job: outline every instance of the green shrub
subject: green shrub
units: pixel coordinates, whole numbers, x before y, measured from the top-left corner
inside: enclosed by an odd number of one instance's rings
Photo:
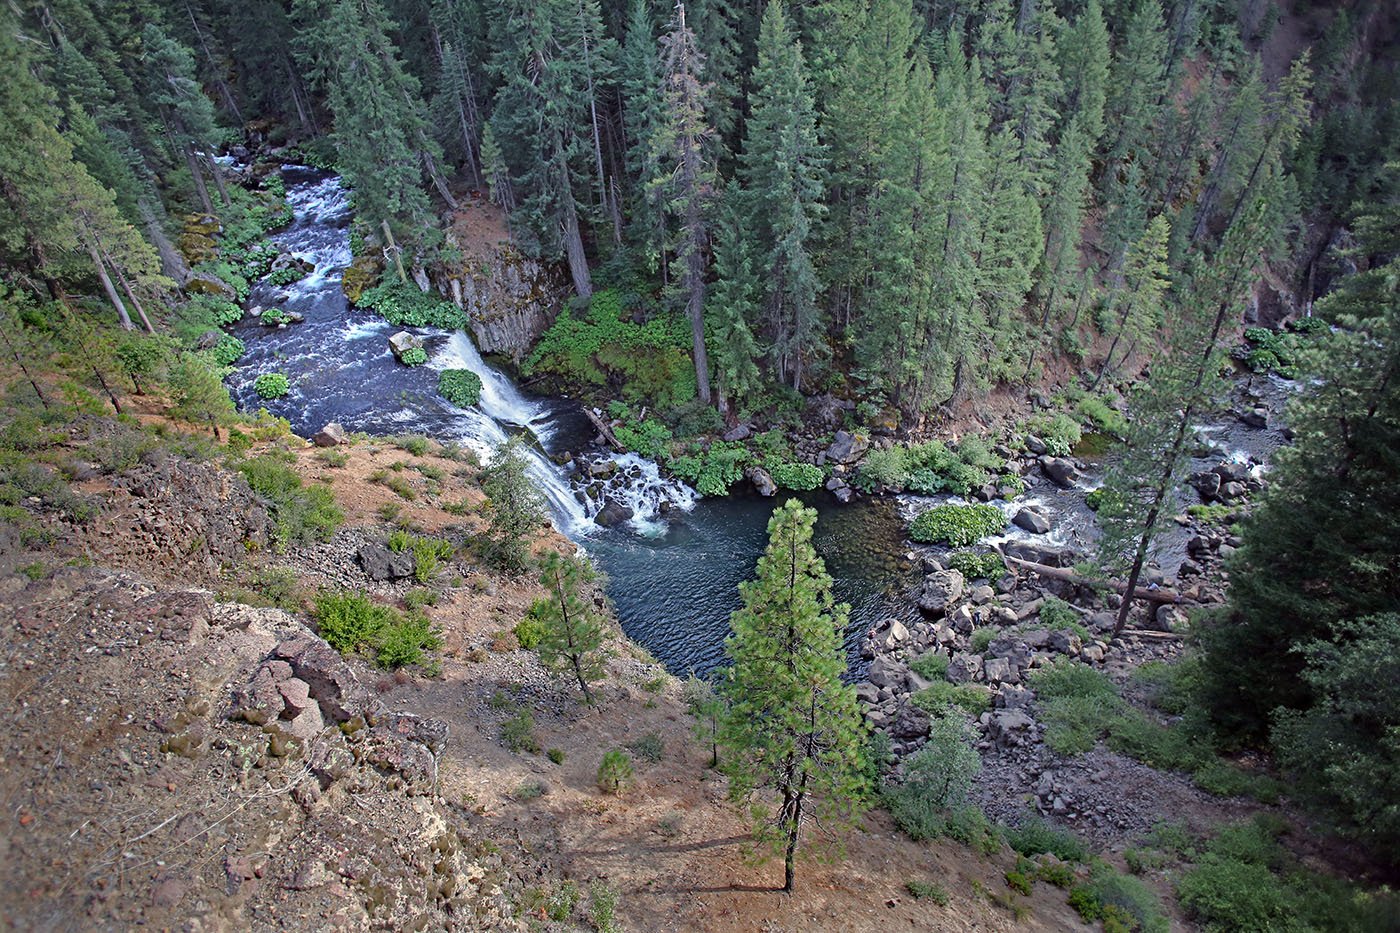
[[[871,450],[862,462],[855,478],[855,486],[870,494],[880,488],[898,491],[903,489],[909,480],[910,476],[906,449],[898,447]]]
[[[242,340],[230,334],[223,334],[210,352],[214,362],[221,366],[231,366],[240,358],[246,348]]]
[[[931,650],[910,663],[910,669],[923,678],[932,681],[939,681],[944,680],[951,661],[950,656]]]
[[[708,448],[673,458],[668,464],[673,473],[691,483],[702,496],[722,496],[727,494],[731,486],[742,478],[745,465],[750,461],[750,453],[741,443],[720,441],[710,444]]]
[[[545,631],[545,626],[536,613],[536,607],[545,602],[544,600],[536,600],[536,604],[532,606],[530,612],[516,624],[513,630],[522,649],[533,650],[538,644]]]
[[[337,469],[345,467],[348,463],[349,457],[345,452],[334,448],[322,448],[317,450],[316,457],[328,467]],[[230,432],[230,440],[232,440],[232,432]]]
[[[1064,601],[1054,597],[1047,597],[1043,602],[1039,611],[1039,617],[1041,624],[1051,629],[1056,630],[1071,628],[1081,628],[1078,614]]]
[[[769,472],[778,487],[801,492],[815,490],[824,483],[823,471],[815,465],[805,463],[783,462],[769,466]]]
[[[970,650],[976,654],[984,654],[1000,632],[995,626],[983,626],[974,630],[970,638]]]
[[[403,327],[435,327],[447,330],[464,329],[468,322],[465,313],[451,302],[443,300],[434,294],[421,291],[415,286],[389,279],[362,293],[356,305],[360,308],[374,311],[392,325]]]
[[[630,758],[626,752],[621,749],[612,749],[604,754],[600,762],[596,778],[598,787],[606,794],[621,795],[632,783],[634,776],[634,769]]]
[[[1045,859],[1040,861],[1036,871],[1036,878],[1063,889],[1069,889],[1074,883],[1076,875],[1073,869],[1067,864],[1058,860]]]
[[[951,569],[957,570],[969,579],[985,578],[993,580],[998,579],[1006,572],[1005,562],[1000,554],[993,552],[979,552],[968,550],[960,550],[951,555],[948,562]]]
[[[426,436],[419,434],[403,434],[393,436],[390,440],[401,449],[416,457],[423,457],[433,449],[433,442]]]
[[[1027,424],[1028,433],[1035,434],[1045,442],[1048,452],[1055,456],[1068,456],[1081,439],[1082,433],[1079,423],[1073,418],[1063,413],[1057,413],[1053,415],[1042,415],[1032,419]]]
[[[540,745],[534,734],[535,723],[532,713],[527,709],[521,709],[514,715],[503,721],[500,730],[500,739],[505,748],[513,752],[522,752],[539,753]]]
[[[443,563],[451,559],[457,550],[452,541],[426,536],[412,536],[410,546],[415,559],[414,578],[419,583],[426,583],[431,580]]]
[[[599,881],[590,885],[589,892],[590,899],[589,917],[597,933],[620,933],[621,927],[616,918],[616,912],[619,896],[618,890],[603,882]]]
[[[917,900],[929,900],[940,906],[947,906],[950,902],[950,896],[948,892],[936,883],[917,880],[910,880],[905,886],[909,894]]]
[[[464,369],[448,369],[441,372],[438,379],[438,393],[453,405],[466,409],[477,404],[482,388],[481,378],[474,372]]]
[[[973,544],[981,538],[998,533],[1005,528],[1006,520],[1001,511],[994,506],[984,504],[970,505],[942,504],[929,509],[918,516],[910,525],[910,534],[913,540],[922,543],[945,543],[954,547],[963,547]]]
[[[544,796],[547,792],[547,787],[543,782],[536,780],[523,782],[511,793],[512,798],[521,802],[527,802]],[[562,920],[567,918],[569,912],[560,912],[563,914],[557,919]]]
[[[1012,849],[1028,858],[1048,853],[1065,862],[1083,862],[1088,858],[1088,851],[1082,842],[1071,833],[1053,827],[1040,818],[1032,816],[1025,819],[1020,827],[1004,831],[1005,839]]]
[[[387,669],[426,664],[424,651],[436,649],[442,645],[440,634],[424,616],[412,613],[405,616],[390,607],[375,603],[362,593],[323,591],[316,596],[313,613],[319,634],[329,645],[342,653],[352,653],[367,649],[371,650],[378,665]]]
[[[285,396],[289,391],[289,382],[288,377],[280,373],[265,373],[258,376],[254,382],[254,390],[261,398],[270,400]]]
[[[1023,871],[1018,868],[1005,873],[1004,878],[1007,885],[1012,890],[1025,896],[1029,896],[1032,892],[1032,884],[1035,877]]]
[[[1076,404],[1075,413],[1084,421],[1092,424],[1101,431],[1115,437],[1123,437],[1127,430],[1127,424],[1121,412],[1112,408],[1100,398],[1093,396],[1086,396]]]
[[[431,588],[417,587],[404,594],[403,600],[406,607],[409,611],[417,610],[425,606],[436,606],[439,598],[437,592]]]
[[[627,744],[628,750],[640,760],[653,764],[659,762],[664,754],[664,743],[659,733],[651,732],[632,742]]]
[[[566,759],[566,755],[564,751],[558,748],[549,748],[546,753],[546,757],[553,763],[557,765],[562,765]]]
[[[1105,929],[1108,929],[1108,920],[1117,916],[1124,931],[1134,930],[1146,933],[1168,933],[1170,923],[1155,893],[1140,879],[1120,873],[1101,863],[1094,867],[1089,885],[1091,891],[1100,906],[1101,915],[1105,920]]]
[[[1227,524],[1233,521],[1239,510],[1237,506],[1221,503],[1209,504],[1194,504],[1187,507],[1187,513],[1190,517],[1207,524]]]
[[[950,834],[951,814],[963,807],[975,777],[981,768],[981,759],[973,746],[969,727],[960,714],[937,715],[932,721],[928,742],[904,763],[902,783],[883,792],[885,805],[900,828],[916,842]]]
[[[398,358],[400,362],[406,366],[413,367],[427,363],[428,357],[426,350],[420,347],[409,347],[400,354]]]
[[[240,462],[237,467],[254,492],[268,500],[275,524],[276,547],[281,551],[290,544],[316,540],[329,540],[344,519],[344,514],[336,505],[330,489],[323,485],[305,486],[298,474],[274,457],[267,455]]]
[[[1294,921],[1302,906],[1297,893],[1289,888],[1266,866],[1208,854],[1183,876],[1177,887],[1178,898],[1189,914],[1208,930],[1235,931],[1242,933],[1272,933],[1279,930],[1302,929]]]
[[[989,688],[972,684],[957,685],[944,681],[935,681],[932,685],[912,695],[910,699],[913,704],[931,715],[941,715],[947,712],[950,707],[958,707],[975,716],[980,714],[990,708],[991,694]]]

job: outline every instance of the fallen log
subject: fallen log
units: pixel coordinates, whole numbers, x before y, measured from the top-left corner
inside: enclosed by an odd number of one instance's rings
[[[583,411],[607,443],[615,450],[620,453],[626,453],[628,449],[620,443],[611,429],[601,417],[592,409],[584,407]]]
[[[1028,570],[1041,576],[1088,587],[1106,586],[1124,595],[1127,590],[1126,584],[1116,581],[1105,581],[1093,580],[1067,568],[1058,568],[1009,556],[1003,555],[1005,561],[1014,569],[1019,568]],[[1190,602],[1173,590],[1138,587],[1133,591],[1132,598],[1156,604],[1184,604]]]

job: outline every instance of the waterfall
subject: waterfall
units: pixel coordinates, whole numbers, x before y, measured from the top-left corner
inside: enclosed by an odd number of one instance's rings
[[[291,421],[295,430],[308,437],[328,421],[340,421],[347,429],[382,435],[410,431],[461,443],[488,460],[496,447],[513,435],[523,436],[529,476],[546,499],[558,530],[576,540],[600,528],[593,519],[608,500],[633,511],[630,527],[643,534],[660,531],[659,515],[668,508],[691,509],[697,497],[688,487],[662,477],[655,463],[630,454],[617,457],[619,468],[600,499],[586,496],[549,457],[556,430],[557,405],[525,396],[508,376],[485,362],[466,332],[416,328],[427,339],[428,365],[411,369],[395,363],[385,342],[396,329],[379,318],[351,310],[341,290],[341,276],[352,261],[349,232],[351,202],[338,177],[326,177],[296,166],[283,166],[289,180],[287,201],[293,212],[293,224],[273,238],[283,250],[315,264],[314,272],[282,289],[260,283],[254,297],[265,306],[279,306],[304,314],[305,322],[280,329],[267,329],[250,320],[238,325],[248,350],[229,378],[230,388],[245,411],[265,406]],[[437,372],[455,368],[472,370],[483,380],[479,404],[468,409],[456,408],[436,393]],[[257,374],[281,370],[292,380],[289,396],[269,403],[258,398],[251,388]]]

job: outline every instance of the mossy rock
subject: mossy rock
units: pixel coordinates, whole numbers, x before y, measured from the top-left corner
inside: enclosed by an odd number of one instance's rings
[[[379,280],[383,267],[382,263],[374,257],[363,255],[355,258],[350,267],[345,270],[342,276],[342,290],[352,305],[358,304],[364,292]]]
[[[188,262],[192,265],[215,260],[218,254],[218,248],[216,242],[208,235],[202,233],[186,231],[179,236],[178,247]]]
[[[207,214],[189,214],[184,217],[183,230],[187,233],[212,237],[223,232],[222,224],[217,217]]]

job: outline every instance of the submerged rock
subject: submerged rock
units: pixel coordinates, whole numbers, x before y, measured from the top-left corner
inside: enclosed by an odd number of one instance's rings
[[[388,338],[390,348],[395,358],[401,361],[404,353],[411,349],[422,349],[424,345],[423,339],[406,331],[399,331]]]
[[[604,527],[611,527],[630,520],[635,514],[633,509],[614,500],[608,500],[594,518],[595,523]]]
[[[1025,507],[1020,509],[1012,519],[1013,524],[1033,534],[1047,534],[1051,527],[1049,520],[1043,513],[1031,507]]]

